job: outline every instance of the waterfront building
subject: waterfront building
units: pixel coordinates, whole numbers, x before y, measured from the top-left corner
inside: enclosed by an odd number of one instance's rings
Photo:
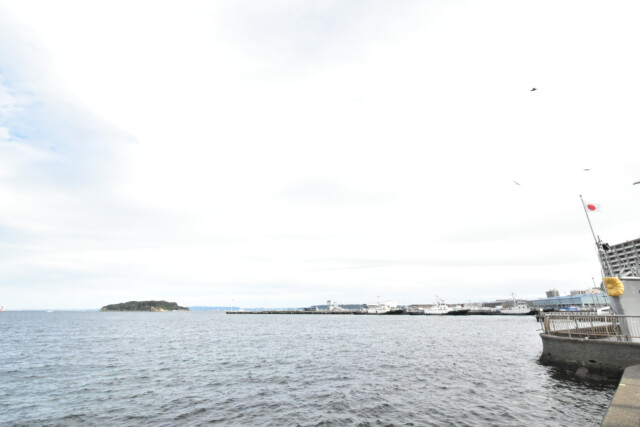
[[[609,298],[607,294],[602,292],[594,293],[588,293],[580,293],[563,296],[557,296],[535,300],[532,301],[533,307],[537,309],[567,309],[571,308],[584,309],[592,309],[609,305]]]
[[[329,300],[327,305],[315,305],[308,307],[302,309],[305,311],[358,311],[363,309],[364,305],[362,304],[340,304],[336,301]]]
[[[596,294],[600,293],[603,291],[599,288],[589,288],[591,289],[576,290],[572,290],[570,291],[570,295],[574,296],[575,295],[579,295]]]

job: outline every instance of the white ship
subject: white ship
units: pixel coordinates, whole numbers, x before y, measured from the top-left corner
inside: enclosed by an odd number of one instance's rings
[[[443,300],[436,296],[436,300],[435,304],[428,308],[423,309],[424,314],[433,315],[441,315],[446,314],[453,310],[451,310],[451,308],[446,305]]]
[[[382,302],[378,296],[378,301],[375,303],[369,303],[364,305],[363,312],[370,314],[382,314],[391,312],[398,309],[398,302],[392,301]]]
[[[498,309],[499,314],[512,315],[524,315],[533,314],[532,308],[523,303],[517,303],[515,298],[515,294],[512,293],[513,305],[512,307],[502,308]]]

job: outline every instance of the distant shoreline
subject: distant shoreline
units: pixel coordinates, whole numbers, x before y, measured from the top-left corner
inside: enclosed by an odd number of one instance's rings
[[[189,311],[189,308],[180,306],[174,302],[168,302],[163,300],[159,301],[150,300],[148,301],[131,301],[124,303],[113,304],[104,306],[99,310],[102,312],[129,312],[133,311],[138,312],[162,312],[185,311]]]

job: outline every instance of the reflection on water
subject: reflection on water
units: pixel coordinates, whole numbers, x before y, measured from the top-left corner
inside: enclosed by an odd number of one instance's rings
[[[595,379],[577,376],[574,372],[561,368],[549,366],[548,370],[550,377],[556,380],[556,387],[565,387],[569,386],[578,388],[582,387],[591,390],[598,390],[607,392],[618,387],[619,380],[609,378],[602,376],[602,379]]]
[[[63,424],[196,425],[215,422],[227,425],[475,425],[598,426],[617,385],[582,381],[559,370],[536,363],[542,347],[534,317],[476,316],[348,316],[226,315],[214,312],[172,313],[85,313],[3,312],[0,321],[0,424]]]

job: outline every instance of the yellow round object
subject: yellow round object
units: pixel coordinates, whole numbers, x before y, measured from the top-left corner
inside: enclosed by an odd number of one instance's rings
[[[604,277],[604,284],[606,288],[608,295],[615,297],[622,295],[624,292],[624,286],[622,282],[619,278],[615,277]]]

